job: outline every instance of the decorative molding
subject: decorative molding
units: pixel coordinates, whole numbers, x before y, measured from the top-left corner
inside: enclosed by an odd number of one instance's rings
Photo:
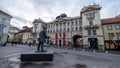
[[[99,27],[100,26],[96,24],[96,25],[89,26],[89,25],[84,27],[86,30],[91,29],[98,29]]]

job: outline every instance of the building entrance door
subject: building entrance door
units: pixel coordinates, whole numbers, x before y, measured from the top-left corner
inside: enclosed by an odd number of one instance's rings
[[[90,48],[94,49],[98,49],[98,42],[97,38],[88,38],[88,40],[90,44]]]
[[[62,41],[60,39],[59,42],[59,46],[61,46]]]

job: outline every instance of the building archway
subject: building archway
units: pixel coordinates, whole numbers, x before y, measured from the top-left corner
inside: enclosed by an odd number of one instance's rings
[[[80,35],[74,35],[73,38],[73,47],[82,47],[82,42],[83,44],[82,40],[82,36]]]

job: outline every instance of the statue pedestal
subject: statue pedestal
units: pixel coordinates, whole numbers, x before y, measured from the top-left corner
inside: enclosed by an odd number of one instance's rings
[[[20,55],[20,59],[22,62],[31,61],[53,61],[53,52],[52,51],[42,52],[38,52],[40,51],[36,52],[24,54],[22,54]]]

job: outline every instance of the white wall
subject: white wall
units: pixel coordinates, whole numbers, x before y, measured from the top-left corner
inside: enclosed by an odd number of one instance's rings
[[[88,38],[98,38],[98,45],[105,45],[104,44],[103,37],[103,33],[102,28],[100,16],[100,11],[99,10],[95,10],[93,11],[82,13],[82,23],[83,31],[82,30],[83,34],[84,39],[83,37],[83,43],[89,45]],[[86,14],[91,12],[95,12],[95,16],[93,20],[93,25],[97,24],[98,25],[98,29],[96,29],[96,31],[97,35],[90,35],[92,36],[88,35],[88,32],[86,31],[89,31],[85,29],[85,26],[89,26],[89,21],[86,17]],[[100,46],[98,46],[98,47],[99,47]]]

